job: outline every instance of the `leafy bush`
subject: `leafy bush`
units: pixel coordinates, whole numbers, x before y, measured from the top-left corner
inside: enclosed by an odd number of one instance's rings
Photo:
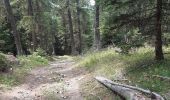
[[[48,60],[46,58],[36,54],[35,52],[33,55],[26,56],[22,56],[18,57],[20,61],[22,66],[26,66],[31,67],[35,66],[44,65],[48,64]]]
[[[121,50],[122,51],[118,51],[123,54],[128,54],[131,49],[134,48],[138,48],[143,46],[145,42],[146,38],[146,37],[141,34],[138,29],[134,29],[132,30],[131,30],[127,32],[121,31],[116,33],[108,34],[106,33],[108,33],[107,31],[104,35],[103,33],[103,43],[104,47],[107,47],[109,45],[113,45],[120,48]]]
[[[45,52],[46,51],[40,48],[39,48],[36,50],[37,51],[32,54],[35,55],[45,57],[47,56],[47,53]]]

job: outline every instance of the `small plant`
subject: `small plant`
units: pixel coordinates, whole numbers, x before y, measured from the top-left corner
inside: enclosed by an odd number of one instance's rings
[[[46,58],[39,55],[34,54],[32,55],[26,56],[22,56],[18,57],[22,65],[22,66],[26,66],[30,67],[35,66],[45,65],[48,64],[48,60]]]
[[[40,48],[39,48],[36,50],[37,51],[32,54],[35,55],[43,57],[46,57],[47,55],[47,53],[45,52],[46,51]]]

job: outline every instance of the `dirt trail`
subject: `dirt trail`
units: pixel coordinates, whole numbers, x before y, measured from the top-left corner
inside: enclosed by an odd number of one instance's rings
[[[84,70],[76,68],[74,65],[75,64],[73,60],[71,59],[64,59],[66,60],[52,62],[48,67],[37,68],[37,69],[32,70],[26,78],[24,84],[22,84],[19,86],[15,87],[10,90],[6,91],[2,94],[0,94],[0,100],[83,100],[83,98],[80,92],[79,86],[79,82],[84,78],[85,72]]]

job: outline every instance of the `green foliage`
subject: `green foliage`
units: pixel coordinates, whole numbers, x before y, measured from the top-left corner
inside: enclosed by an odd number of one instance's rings
[[[46,57],[47,55],[47,54],[43,49],[39,48],[35,51],[37,52],[33,52],[33,55],[37,56]]]
[[[46,58],[39,55],[30,55],[28,56],[20,56],[18,57],[20,62],[20,66],[13,67],[13,72],[12,72],[5,74],[1,75],[0,77],[1,81],[0,79],[0,84],[4,84],[8,86],[16,85],[20,83],[22,83],[23,79],[27,74],[28,72],[32,70],[32,68],[44,66],[48,64],[48,60]]]
[[[88,67],[86,68],[94,74],[94,76],[100,75],[98,76],[104,76],[113,79],[121,78],[125,78],[129,81],[124,84],[128,84],[141,87],[146,89],[150,89],[152,91],[158,92],[162,94],[167,92],[170,88],[167,87],[170,87],[170,86],[167,80],[162,80],[158,78],[153,77],[153,75],[158,75],[166,77],[170,77],[170,68],[169,70],[170,62],[170,56],[168,53],[166,56],[166,60],[161,62],[157,62],[153,59],[154,57],[154,52],[153,48],[148,47],[144,48],[141,48],[139,49],[135,52],[131,53],[128,55],[123,55],[117,54],[113,51],[115,50],[108,50],[96,53],[93,53],[85,55],[78,61],[80,67],[81,66]],[[167,52],[169,52],[169,49],[165,48],[163,49]]]
[[[157,14],[157,7],[155,6],[161,5],[161,13],[165,12],[169,12],[167,4],[169,4],[169,1],[163,0],[162,1],[162,6],[161,3],[156,4],[158,3],[156,2],[160,0],[111,0],[97,0],[100,5],[101,5],[103,9],[101,16],[101,29],[103,37],[103,46],[106,47],[109,45],[113,45],[122,49],[122,53],[128,53],[128,51],[132,48],[141,47],[144,43],[149,41],[149,43],[153,44],[153,37],[158,30],[156,27],[156,21],[155,19]],[[170,20],[167,13],[163,13],[165,14],[160,14],[161,18],[161,33],[166,35],[162,35],[164,44],[168,46],[169,41],[168,36],[169,38],[169,33],[170,31],[165,28],[170,26],[169,25],[169,20]],[[126,42],[125,35],[127,38],[130,42]],[[135,31],[137,32],[132,32]]]
[[[28,16],[24,16],[20,21],[18,26],[19,30],[20,28],[24,28],[26,33],[28,33],[32,32],[34,27],[33,27],[35,23],[32,17]]]
[[[148,52],[143,54],[139,56],[138,54],[136,55],[132,55],[137,59],[132,60],[133,63],[126,69],[127,73],[127,77],[129,78],[133,85],[134,84],[144,88],[149,89],[152,91],[154,91],[162,93],[166,93],[170,88],[167,87],[170,87],[168,82],[166,81],[168,80],[164,80],[154,77],[154,75],[157,75],[165,77],[170,77],[170,68],[169,70],[170,62],[170,55],[168,54],[164,57],[166,57],[166,59],[165,61],[155,62],[153,59],[153,50],[152,52]],[[163,49],[166,51],[167,51],[167,49]],[[169,53],[169,50],[168,51]]]
[[[0,84],[3,84],[7,86],[8,87],[18,84],[18,81],[16,81],[16,77],[11,75],[1,75],[0,78]],[[5,88],[5,87],[4,86],[4,88]]]
[[[0,43],[0,51],[2,51],[4,53],[12,52],[13,54],[15,51],[15,45],[13,41],[12,34],[8,28],[9,28],[9,24],[4,21],[3,22],[0,26],[0,40],[4,42],[2,43]]]
[[[54,61],[53,57],[48,55],[45,50],[44,50],[40,48],[38,48],[35,53],[34,51],[32,55],[36,56],[34,57],[39,57],[44,58],[50,61]]]
[[[46,58],[36,54],[35,52],[33,55],[25,56],[20,56],[18,57],[20,61],[22,66],[29,67],[30,68],[34,66],[39,66],[48,64],[48,60]]]
[[[135,30],[130,30],[130,31],[126,33],[127,32],[119,32],[116,34],[108,34],[110,35],[106,34],[103,34],[103,41],[104,45],[115,45],[115,46],[120,48],[121,49],[120,53],[127,54],[128,54],[131,49],[136,48],[143,46],[144,43],[146,38],[144,36],[143,37],[141,33],[139,33],[137,29],[133,29]]]
[[[67,16],[66,1],[60,0],[31,0],[32,2],[33,16],[28,15],[28,2],[25,0],[21,1],[14,0],[10,1],[10,2],[15,19],[17,27],[17,31],[20,33],[23,50],[24,50],[25,54],[30,54],[30,53],[33,48],[33,39],[36,39],[36,47],[39,47],[46,51],[49,55],[52,55],[53,51],[53,49],[55,49],[55,53],[59,55],[68,54],[70,53],[70,37],[68,33],[69,33],[67,26],[68,26]],[[91,6],[89,6],[89,0],[84,0],[82,1],[80,0],[81,10],[80,19],[81,23],[82,41],[82,46],[83,50],[85,50],[89,49],[92,45],[93,35],[91,34],[92,32],[92,26],[93,22]],[[12,37],[10,24],[8,22],[7,17],[5,13],[4,14],[5,10],[3,6],[3,2],[0,2],[0,12],[2,12],[0,16],[0,40],[4,40],[5,44],[2,46],[0,46],[0,50],[6,53],[9,52],[16,54],[16,50],[13,37]],[[77,22],[76,1],[72,0],[74,1],[69,2],[71,3],[71,8],[74,32],[76,35],[77,31]],[[35,38],[32,38],[33,34],[35,34]],[[76,38],[75,41],[77,41]]]
[[[113,50],[106,50],[108,51],[94,52],[90,52],[85,55],[85,57],[80,58],[82,57],[78,58],[80,62],[79,63],[80,66],[83,66],[89,68],[95,67],[98,62],[101,62],[106,61],[114,56],[117,55]]]

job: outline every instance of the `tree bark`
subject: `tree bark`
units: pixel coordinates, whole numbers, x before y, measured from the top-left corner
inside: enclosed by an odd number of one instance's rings
[[[72,17],[70,9],[70,0],[67,0],[67,8],[68,12],[67,10],[68,16],[69,30],[71,41],[71,53],[72,55],[76,55],[76,51],[74,38],[73,27],[72,21]]]
[[[38,0],[35,1],[35,7],[36,5],[35,9],[35,13],[36,11],[35,16],[35,33],[36,37],[35,35],[36,38],[37,36],[36,45],[38,48],[42,48],[43,43],[42,42],[43,38],[41,30],[42,29],[41,20],[41,14],[40,16],[41,8]]]
[[[33,11],[32,0],[27,0],[28,6],[28,14],[29,16],[33,16]]]
[[[31,23],[33,23],[32,28],[33,26],[31,35],[32,37],[32,46],[31,44],[32,48],[33,53],[36,49],[36,36],[34,28],[35,26],[34,22]],[[28,17],[29,15],[32,19],[32,22],[34,20],[33,16],[34,17],[33,11],[32,0],[27,0],[28,6]]]
[[[78,51],[80,55],[82,51],[82,41],[81,30],[80,23],[81,25],[80,18],[80,2],[79,1],[81,0],[76,0],[77,4],[77,21],[78,25],[77,23],[78,27],[78,36],[79,40],[77,41],[79,41],[78,46]]]
[[[100,36],[100,32],[99,23],[100,17],[99,16],[100,14],[99,9],[100,11],[100,7],[96,2],[95,9],[95,28],[94,41],[94,47],[96,50],[100,50],[101,48]]]
[[[82,24],[82,32],[85,33],[87,32],[87,24],[88,24],[86,15],[84,13],[82,16],[82,21],[83,19]]]
[[[61,10],[60,13],[62,17],[62,25],[64,32],[64,50],[65,54],[70,54],[70,50],[71,51],[69,47],[70,45],[68,41],[69,36],[68,32],[68,28],[65,14],[63,10]]]
[[[95,77],[96,80],[102,84],[110,89],[115,92],[126,100],[151,100],[149,99],[158,100],[165,100],[162,96],[154,92],[152,92],[149,90],[147,90],[140,88],[128,85],[127,85],[116,83],[110,80],[103,77]]]
[[[15,18],[13,14],[11,6],[9,0],[4,0],[4,3],[8,16],[12,29],[15,42],[15,43],[17,50],[17,54],[19,55],[23,55],[23,49],[22,48],[20,36],[18,31],[17,30]]]
[[[162,47],[162,27],[161,29],[162,25],[161,23],[162,19],[161,21],[162,11],[162,0],[157,0],[157,5],[156,20],[156,30],[157,32],[155,36],[156,36],[155,47],[155,59],[158,60],[163,60],[164,58]]]

